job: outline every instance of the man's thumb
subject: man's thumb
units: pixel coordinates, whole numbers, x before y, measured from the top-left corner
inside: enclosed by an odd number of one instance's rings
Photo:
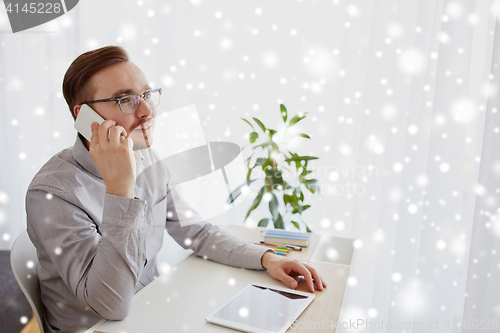
[[[293,289],[295,289],[297,286],[297,281],[293,278],[289,276],[285,276],[282,281],[289,287]]]

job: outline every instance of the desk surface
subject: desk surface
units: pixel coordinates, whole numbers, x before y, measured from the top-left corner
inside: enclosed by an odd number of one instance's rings
[[[169,272],[159,277],[135,296],[129,316],[124,321],[101,321],[88,330],[102,333],[123,332],[234,332],[234,330],[207,323],[203,319],[248,284],[257,282],[284,287],[283,283],[274,279],[265,271],[248,270],[224,265],[197,257],[191,256]],[[353,242],[349,240],[312,235],[310,246],[302,251],[292,252],[289,256],[305,261],[318,270],[329,286],[322,292],[316,291],[314,300],[298,319],[295,328],[291,328],[286,332],[323,332],[325,323],[336,323],[339,314],[350,266],[334,264],[327,262],[315,262],[308,260],[319,255],[312,252],[317,248],[325,252],[326,244],[341,240]],[[261,240],[261,228],[251,228],[231,226],[225,230],[247,241],[257,242]],[[308,291],[304,281],[300,280],[297,290]],[[311,329],[316,324],[317,330]],[[318,258],[325,258],[324,254]],[[325,239],[330,241],[325,243]],[[327,329],[332,332],[332,328]]]

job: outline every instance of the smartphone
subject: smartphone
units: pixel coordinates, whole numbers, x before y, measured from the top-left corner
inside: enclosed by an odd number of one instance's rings
[[[100,124],[105,121],[102,117],[89,106],[87,104],[83,104],[81,107],[75,122],[74,125],[75,129],[81,134],[90,142],[92,134],[91,125],[94,121]]]

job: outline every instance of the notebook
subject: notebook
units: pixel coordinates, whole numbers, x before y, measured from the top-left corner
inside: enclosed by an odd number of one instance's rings
[[[272,230],[268,230],[265,235],[265,242],[267,243],[276,244],[293,245],[307,247],[309,244],[309,239],[310,233],[304,233],[288,231],[282,230],[274,229]]]

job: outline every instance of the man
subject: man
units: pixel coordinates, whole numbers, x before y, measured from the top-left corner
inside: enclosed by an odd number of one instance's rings
[[[71,332],[84,330],[102,318],[120,321],[128,315],[133,295],[157,277],[156,256],[161,247],[165,229],[184,248],[193,250],[195,255],[229,265],[251,269],[267,269],[272,276],[292,288],[297,287],[296,276],[303,275],[310,291],[322,290],[326,285],[314,269],[298,261],[278,256],[271,251],[245,242],[204,221],[181,227],[179,221],[185,217],[182,207],[174,206],[172,199],[175,195],[168,170],[164,170],[165,187],[149,188],[136,183],[137,170],[143,170],[146,159],[142,153],[152,144],[156,111],[161,91],[152,89],[141,70],[131,62],[123,48],[110,46],[81,54],[68,68],[63,81],[63,92],[73,117],[77,117],[83,104],[88,104],[106,120],[100,125],[93,123],[91,143],[78,134],[75,145],[57,154],[44,165],[34,178],[28,189],[26,203],[29,236],[37,249],[39,261],[37,268],[45,310],[44,327],[47,332]]]

